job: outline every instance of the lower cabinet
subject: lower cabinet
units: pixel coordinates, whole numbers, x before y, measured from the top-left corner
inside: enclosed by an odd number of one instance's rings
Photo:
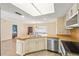
[[[22,54],[22,42],[18,40],[16,42],[16,53],[18,54]]]
[[[33,52],[42,50],[47,49],[47,38],[39,38],[35,39],[31,39],[21,40],[17,40],[16,43],[16,53],[20,55],[22,55]]]
[[[39,44],[40,47],[40,51],[41,49],[44,50],[45,48],[45,40],[43,39],[40,40],[40,46]]]
[[[35,39],[35,51],[39,51],[40,49],[40,45],[39,47],[40,41],[39,43],[40,40],[39,39]]]
[[[30,39],[28,44],[26,44],[26,48],[28,45],[29,49],[28,47],[29,51],[27,52],[32,52],[36,49],[33,48],[35,48],[34,44],[35,46],[35,42],[32,38],[31,41]]]
[[[19,40],[17,40],[16,43],[16,54],[23,55],[26,53],[26,46],[25,48],[26,42]]]

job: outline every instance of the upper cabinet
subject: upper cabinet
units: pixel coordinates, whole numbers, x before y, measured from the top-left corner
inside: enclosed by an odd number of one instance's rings
[[[66,15],[66,20],[68,20],[75,16],[77,13],[78,15],[78,4],[73,4],[73,5],[69,10]]]
[[[70,36],[70,30],[65,29],[64,22],[65,24],[65,17],[61,17],[57,19],[57,32],[56,30],[57,34],[67,34],[68,35],[69,34]]]
[[[66,15],[66,23],[65,24],[66,28],[68,28],[72,29],[72,27],[79,27],[79,4],[73,4],[73,5],[69,10]]]

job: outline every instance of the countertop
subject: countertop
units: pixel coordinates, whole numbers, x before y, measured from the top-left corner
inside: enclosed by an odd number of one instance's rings
[[[75,42],[79,42],[79,40],[75,39],[74,39],[68,35],[56,35],[44,36],[36,36],[38,37],[34,36],[31,36],[27,35],[29,36],[24,36],[16,37],[16,39],[23,40],[31,39],[38,38],[54,38],[65,41],[70,41]]]
[[[67,41],[78,42],[79,42],[79,40],[77,39],[75,39],[68,35],[59,35],[57,36],[60,40]]]
[[[20,36],[15,38],[15,39],[22,40],[34,39],[39,38],[51,38],[60,39],[56,36],[31,36],[27,35],[29,36]]]

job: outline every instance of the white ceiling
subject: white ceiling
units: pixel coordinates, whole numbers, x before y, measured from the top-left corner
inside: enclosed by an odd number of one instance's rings
[[[25,4],[17,3],[11,3],[14,5],[27,13],[33,16],[38,16],[47,14],[52,13],[54,13],[54,4],[52,3],[26,3],[28,4],[24,3]]]
[[[35,22],[38,21],[39,22],[40,21],[40,22],[50,22],[52,21],[58,17],[64,16],[65,14],[72,5],[71,3],[54,3],[54,10],[55,12],[54,13],[49,13],[49,14],[41,15],[41,16],[32,16],[24,11],[9,3],[0,3],[1,9],[9,13],[11,17],[11,14],[14,14],[17,15],[17,14],[14,13],[17,12],[21,13],[23,16],[26,16],[24,18],[22,17],[20,15],[17,17],[17,16],[14,16],[14,18],[16,18],[17,20],[20,20],[21,19],[22,21],[24,21],[24,22],[26,21],[26,22],[29,21],[29,22]],[[27,3],[26,3],[27,4]],[[12,17],[13,17],[13,16]],[[22,19],[23,19],[23,20]]]

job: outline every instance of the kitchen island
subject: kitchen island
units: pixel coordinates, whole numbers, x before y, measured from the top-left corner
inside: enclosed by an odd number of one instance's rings
[[[27,37],[29,38],[16,38],[16,53],[19,55],[23,55],[34,52],[42,50],[46,50],[47,48],[47,38],[45,37],[29,37],[31,38]]]

